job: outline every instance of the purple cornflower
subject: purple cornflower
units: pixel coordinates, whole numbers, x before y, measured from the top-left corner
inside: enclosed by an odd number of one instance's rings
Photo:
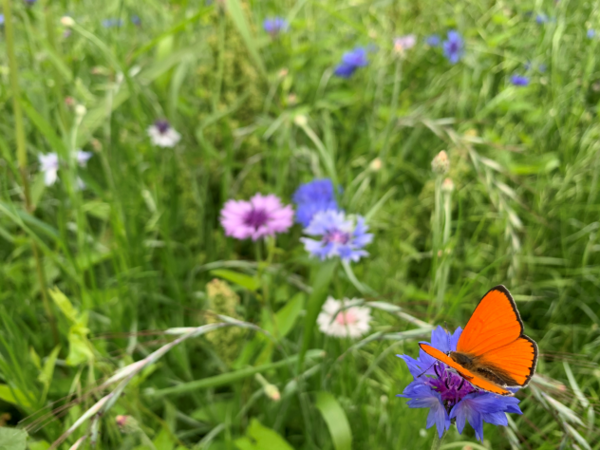
[[[426,38],[426,44],[432,47],[437,47],[441,44],[441,40],[440,36],[436,34],[433,34]]]
[[[529,78],[525,76],[519,75],[513,75],[510,80],[513,85],[521,87],[527,86],[529,83]]]
[[[262,237],[270,236],[287,231],[292,226],[294,211],[290,205],[283,205],[278,197],[272,194],[264,196],[258,193],[248,201],[228,200],[221,211],[220,221],[225,230],[225,234],[240,240],[250,238],[255,241]]]
[[[450,30],[447,34],[447,39],[443,43],[443,50],[444,54],[451,64],[456,64],[460,60],[464,53],[464,42],[461,36],[458,32],[454,30]]]
[[[278,34],[287,30],[289,25],[285,19],[281,17],[275,17],[273,18],[268,18],[264,20],[263,25],[264,30],[268,33],[273,37],[277,36]]]
[[[304,227],[308,227],[314,215],[318,212],[328,210],[337,210],[338,206],[334,194],[333,182],[329,179],[318,179],[301,185],[296,191],[292,198],[296,206],[296,221]]]
[[[0,14],[0,27],[4,26],[5,21],[5,17],[4,14]]]
[[[308,238],[301,238],[307,251],[323,260],[334,257],[338,257],[346,262],[352,261],[357,262],[361,257],[369,255],[363,248],[372,241],[373,235],[369,233],[363,217],[357,216],[355,220],[347,218],[343,211],[328,210],[316,213],[304,233],[310,236],[320,236],[319,240]]]
[[[348,78],[354,73],[357,68],[366,66],[368,63],[367,57],[367,53],[365,49],[361,47],[356,47],[356,48],[346,53],[342,56],[342,60],[335,69],[334,74],[340,77],[344,78]]]
[[[409,399],[408,406],[412,408],[430,408],[426,426],[430,428],[435,424],[440,438],[450,427],[452,419],[456,419],[456,426],[461,435],[467,420],[475,431],[476,438],[483,442],[483,422],[499,425],[507,426],[508,422],[505,412],[523,414],[518,406],[520,400],[514,397],[502,396],[484,391],[480,391],[444,364],[420,350],[419,356],[416,360],[406,355],[396,355],[405,361],[411,374],[414,379],[399,396]],[[439,326],[431,332],[431,345],[444,353],[456,350],[456,346],[462,331],[460,327],[451,335]]]
[[[24,0],[24,3],[28,6],[32,6],[38,1],[36,0]]]

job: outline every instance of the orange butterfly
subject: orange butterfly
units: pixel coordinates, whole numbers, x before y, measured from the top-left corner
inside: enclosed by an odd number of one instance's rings
[[[535,372],[538,355],[538,347],[534,340],[523,334],[523,325],[515,303],[509,291],[504,286],[500,285],[491,289],[480,301],[459,338],[456,349],[446,354],[428,344],[420,344],[421,349],[431,356],[454,369],[465,379],[478,388],[501,395],[514,395],[507,387],[525,387]]]

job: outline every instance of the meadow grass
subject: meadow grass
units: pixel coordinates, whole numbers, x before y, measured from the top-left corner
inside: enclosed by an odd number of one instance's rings
[[[4,0],[4,14],[11,5],[14,44],[5,25],[1,46],[0,123],[0,278],[0,418],[5,426],[27,428],[29,449],[45,450],[116,385],[94,389],[130,363],[144,360],[149,363],[129,376],[110,408],[70,434],[61,449],[77,444],[104,449],[333,449],[430,449],[435,429],[425,430],[426,410],[409,408],[398,395],[412,379],[397,354],[417,355],[417,341],[429,338],[430,325],[464,326],[479,298],[493,285],[506,284],[517,300],[527,333],[540,344],[539,379],[519,394],[524,415],[510,415],[510,427],[485,426],[485,441],[478,444],[470,427],[461,435],[451,429],[441,448],[600,449],[597,409],[600,386],[600,260],[598,236],[600,152],[598,38],[586,34],[599,25],[599,9],[592,1],[404,1],[330,0],[226,1],[40,0],[34,4]],[[310,258],[300,242],[301,227],[259,244],[227,238],[217,219],[227,199],[247,199],[258,192],[276,194],[287,204],[299,184],[324,176],[340,185],[339,204],[345,211],[365,215],[375,236],[367,257],[349,267]],[[309,325],[325,295],[378,301],[385,310],[373,310],[371,337],[363,341],[328,337]],[[424,44],[427,35],[457,29],[467,42],[463,59],[452,66],[440,49]],[[343,53],[357,46],[368,48],[369,64],[346,80],[332,74]],[[173,149],[152,146],[145,130],[160,118],[167,118],[183,138]],[[46,187],[37,157],[54,151],[61,161],[56,185]],[[274,38],[262,30],[262,19],[277,15],[287,18],[290,28]],[[450,156],[450,172],[435,176],[430,163],[442,149]],[[394,50],[393,37],[415,32],[417,45],[401,54]],[[148,355],[174,340],[172,335],[189,336],[159,359]],[[230,282],[217,297],[207,294],[207,284],[216,277]],[[73,155],[78,148],[94,153],[86,168],[79,167]],[[528,87],[513,86],[509,79],[516,73],[530,77]],[[228,326],[203,334],[190,328],[226,322]],[[444,178],[452,179],[454,191],[441,192]],[[66,28],[59,19],[68,14],[75,24]],[[549,19],[540,25],[535,18],[543,13]]]

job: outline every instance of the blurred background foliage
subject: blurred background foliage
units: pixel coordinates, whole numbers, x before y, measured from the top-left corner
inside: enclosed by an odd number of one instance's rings
[[[396,353],[416,354],[417,343],[391,337],[416,325],[380,311],[374,313],[373,332],[385,337],[359,345],[314,333],[301,378],[296,378],[307,300],[324,266],[308,257],[299,242],[300,226],[277,238],[272,261],[256,263],[254,244],[225,238],[217,217],[225,200],[272,192],[288,202],[299,184],[324,175],[339,183],[341,207],[367,216],[376,239],[368,248],[371,256],[352,266],[357,278],[378,293],[364,297],[402,307],[410,316],[452,329],[465,323],[480,296],[495,284],[505,284],[516,297],[528,333],[541,347],[538,384],[520,393],[524,416],[512,416],[510,428],[486,427],[486,441],[478,447],[470,429],[462,437],[454,432],[447,442],[471,442],[471,448],[600,448],[596,414],[600,384],[600,294],[599,190],[600,150],[598,39],[586,34],[599,24],[598,4],[584,1],[285,0],[271,1],[39,0],[33,4],[11,0],[32,204],[27,209],[16,151],[15,120],[5,38],[0,39],[0,186],[0,380],[0,420],[11,427],[26,418],[30,449],[46,449],[98,399],[100,392],[84,395],[121,367],[145,357],[171,338],[151,331],[216,322],[209,310],[274,330],[273,319],[282,330],[275,344],[253,331],[230,327],[184,343],[135,377],[109,414],[101,418],[98,449],[266,449],[429,448],[434,431],[425,429],[426,411],[410,409],[396,395],[411,379]],[[442,149],[448,152],[454,192],[446,193],[449,236],[438,227],[435,198],[441,181],[431,171],[431,161]],[[42,154],[55,151],[64,162],[78,148],[94,153],[86,169],[63,162],[57,185],[46,187],[36,159]],[[451,66],[439,49],[424,44],[428,34],[444,35],[451,28],[465,36],[466,52],[460,63]],[[369,49],[369,65],[347,80],[333,77],[333,69],[344,52],[360,45]],[[164,117],[184,136],[174,149],[153,148],[146,134],[147,126]],[[362,296],[340,265],[327,292],[337,298]],[[290,29],[274,38],[262,30],[262,20],[277,14],[289,20]],[[418,45],[402,53],[394,50],[393,37],[415,32]],[[511,75],[527,74],[529,87],[512,86]],[[276,320],[265,313],[265,300],[277,311]],[[76,21],[70,29],[60,23],[64,14]],[[83,428],[70,437],[65,449],[86,432]],[[78,176],[88,187],[76,190]]]

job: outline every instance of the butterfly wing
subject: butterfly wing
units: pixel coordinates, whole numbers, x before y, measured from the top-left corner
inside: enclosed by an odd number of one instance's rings
[[[458,340],[456,352],[466,354],[485,372],[489,372],[491,377],[497,376],[502,384],[513,386],[525,386],[533,375],[537,361],[538,351],[536,343],[530,338],[523,334],[523,325],[515,303],[510,293],[505,287],[500,285],[493,288],[482,298]]]
[[[464,378],[473,385],[487,391],[506,396],[511,396],[513,393],[496,385],[464,368],[444,353],[430,345],[422,343],[423,344],[419,344],[422,350],[434,358],[454,369]]]

